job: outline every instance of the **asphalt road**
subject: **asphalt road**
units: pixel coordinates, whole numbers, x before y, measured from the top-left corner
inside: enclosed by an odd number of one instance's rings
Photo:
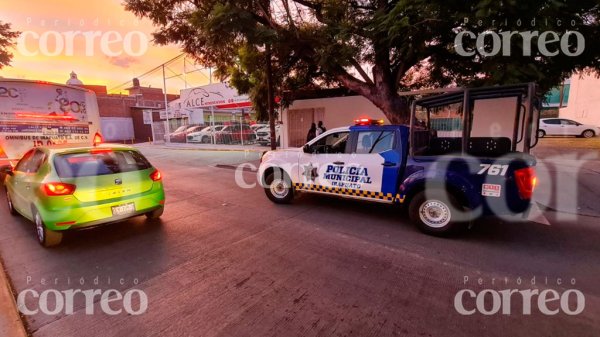
[[[544,213],[552,226],[526,222],[508,223],[495,219],[482,219],[470,231],[449,239],[441,239],[420,234],[399,208],[313,195],[302,195],[291,205],[273,205],[259,188],[241,189],[235,182],[235,170],[213,166],[257,161],[257,153],[191,151],[144,148],[148,158],[163,172],[167,195],[166,211],[160,222],[149,222],[144,218],[68,235],[62,246],[45,250],[36,243],[33,225],[22,218],[8,215],[4,198],[0,198],[0,216],[4,230],[0,232],[0,254],[17,294],[29,288],[37,291],[79,289],[116,289],[124,293],[132,289],[141,289],[148,297],[148,310],[139,315],[103,313],[96,298],[93,314],[85,314],[85,299],[76,296],[74,314],[36,314],[24,317],[32,336],[415,336],[596,336],[600,330],[600,245],[600,222],[593,216],[567,216],[549,210]],[[524,315],[519,292],[505,308],[509,313],[460,315],[454,306],[456,292],[469,288],[477,294],[484,289],[504,290],[551,289],[563,295],[567,289],[576,289],[585,296],[584,310],[575,316],[561,311],[555,315],[542,314],[534,297],[531,315]],[[29,309],[39,307],[38,301],[29,295],[25,303]],[[487,295],[484,309],[493,309],[492,294]],[[467,299],[464,306],[475,309],[475,299]],[[254,173],[244,171],[244,178],[251,183]],[[571,309],[582,303],[569,296]],[[547,306],[553,309],[561,308],[556,300]]]

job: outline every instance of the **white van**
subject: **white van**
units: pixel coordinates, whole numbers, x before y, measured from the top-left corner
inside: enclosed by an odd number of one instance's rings
[[[0,165],[5,165],[20,158],[30,148],[43,145],[75,143],[92,145],[96,134],[100,135],[100,120],[96,96],[94,92],[80,87],[71,86],[40,81],[0,78]]]

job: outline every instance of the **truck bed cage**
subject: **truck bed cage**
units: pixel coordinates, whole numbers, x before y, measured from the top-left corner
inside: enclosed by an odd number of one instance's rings
[[[473,88],[452,88],[450,92],[431,96],[419,99],[413,102],[410,124],[410,131],[411,155],[416,155],[415,146],[419,149],[423,142],[434,146],[429,152],[431,156],[450,151],[462,152],[462,154],[471,154],[485,152],[480,150],[486,148],[503,150],[495,154],[490,150],[490,155],[500,155],[513,151],[529,153],[530,149],[537,144],[537,124],[539,119],[535,97],[537,88],[534,82],[519,84]],[[504,139],[497,137],[473,137],[473,141],[471,141],[474,102],[480,100],[509,98],[516,97],[516,107],[513,131],[511,137]],[[437,138],[436,132],[431,130],[430,119],[430,113],[432,109],[458,103],[462,104],[461,130],[463,135],[459,138]],[[427,116],[427,124],[425,128],[428,132],[424,140],[422,133],[417,122],[417,106],[426,110]],[[517,151],[517,144],[521,145]]]

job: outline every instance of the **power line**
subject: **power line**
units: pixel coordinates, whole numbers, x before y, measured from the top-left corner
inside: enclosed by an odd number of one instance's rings
[[[185,55],[185,53],[182,53],[177,56],[163,63],[139,76],[135,77],[139,79],[140,79],[147,75],[148,75],[162,68],[163,65],[167,65],[175,61]],[[110,89],[109,92],[111,91],[115,91],[131,83],[131,81],[127,81],[117,86]]]

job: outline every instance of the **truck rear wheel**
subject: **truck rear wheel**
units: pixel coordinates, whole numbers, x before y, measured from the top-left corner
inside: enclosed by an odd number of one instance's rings
[[[442,192],[431,192],[421,191],[415,195],[409,205],[409,217],[418,227],[424,233],[437,236],[444,236],[460,228],[460,224],[457,220],[461,208],[455,198],[450,194]]]
[[[274,171],[266,176],[265,181],[265,187],[264,189],[267,196],[272,202],[279,204],[287,204],[291,202],[293,198],[293,192],[292,184],[291,180],[285,172],[281,171]]]

